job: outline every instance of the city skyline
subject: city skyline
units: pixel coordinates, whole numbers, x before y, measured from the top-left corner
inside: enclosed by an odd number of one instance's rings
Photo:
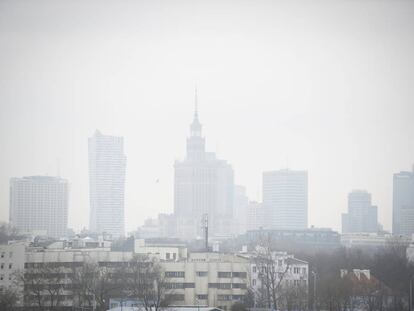
[[[87,139],[98,127],[102,132],[126,138],[125,153],[129,158],[126,179],[125,207],[128,231],[143,223],[145,218],[173,210],[173,162],[184,157],[186,129],[193,113],[193,88],[197,83],[204,130],[208,137],[207,148],[231,163],[235,172],[235,184],[245,186],[250,200],[261,201],[261,176],[263,171],[281,169],[287,166],[296,170],[307,170],[309,175],[309,225],[340,230],[341,213],[346,212],[347,194],[353,189],[368,189],[374,198],[373,205],[378,206],[378,217],[385,230],[391,230],[393,173],[410,170],[414,160],[414,107],[413,103],[414,41],[412,34],[414,4],[399,1],[378,6],[372,3],[351,3],[339,1],[340,9],[329,1],[323,1],[311,7],[287,2],[264,1],[252,7],[243,2],[236,6],[230,1],[206,3],[186,2],[174,5],[164,4],[162,9],[150,2],[124,3],[119,8],[105,7],[95,14],[95,1],[79,10],[79,4],[46,1],[50,13],[46,17],[42,8],[34,5],[28,10],[8,1],[2,3],[0,13],[0,82],[0,220],[8,221],[9,181],[11,177],[49,174],[62,176],[70,182],[69,226],[78,230],[89,225],[86,211],[89,205]]]
[[[204,155],[200,154],[197,150],[201,148],[201,153],[205,153],[207,157],[212,157],[211,159],[215,160],[215,153],[213,152],[205,152],[205,138],[202,134],[201,128],[202,126],[198,118],[197,90],[196,89],[195,108],[195,112],[193,117],[193,121],[190,126],[190,135],[187,139],[187,159],[197,160],[198,161],[200,157],[204,159]],[[281,173],[290,171],[297,174],[305,174],[305,179],[306,187],[305,194],[307,198],[308,192],[307,175],[307,171],[295,171],[288,167],[283,169],[268,171],[262,171],[263,178],[272,174]],[[93,211],[92,204],[89,207],[89,225],[82,227],[91,230],[95,232],[94,228],[98,226],[93,225]],[[89,138],[89,148],[91,148],[91,143],[94,139],[94,137],[100,136],[115,139],[119,139],[123,140],[123,137],[117,137],[109,135],[102,135],[99,130],[95,130],[94,136]],[[148,219],[150,219],[158,215],[159,213],[153,214],[146,218],[142,220],[142,223],[140,223],[135,226],[131,227],[131,231],[135,229],[144,223]],[[398,176],[402,174],[408,174],[412,175],[413,173],[409,171],[401,171],[393,174],[395,184],[395,176]],[[328,228],[333,228],[339,232],[343,231],[343,214],[341,214],[341,218],[342,222],[341,227],[338,229],[332,226],[324,226]],[[307,219],[309,218],[308,207],[307,203],[308,199],[306,198],[305,212],[306,214],[305,219],[305,223],[308,223]],[[353,190],[347,194],[348,200],[347,204],[349,209],[349,198],[350,194],[357,192],[366,192],[366,190]],[[307,224],[307,225],[296,229],[303,229],[311,227],[316,225],[311,224]],[[191,138],[195,136],[196,139],[201,139],[203,143],[197,142],[199,141],[194,142]],[[246,196],[252,204],[256,204],[257,201]],[[269,228],[267,223],[269,220],[262,224],[267,228]],[[49,176],[52,178],[60,178],[60,174],[57,176]],[[174,210],[166,212],[172,215],[174,214]],[[93,201],[90,193],[89,201],[90,199],[90,205]],[[11,180],[17,180],[20,178],[12,177]],[[235,189],[241,185],[234,184]],[[225,161],[221,160],[216,160],[217,161],[225,163]],[[121,149],[123,149],[123,142],[121,142]],[[378,222],[378,226],[382,226],[382,223]],[[388,232],[393,232],[393,230],[389,228]],[[260,199],[259,204],[264,204]],[[91,149],[89,151],[89,157],[91,154]],[[157,184],[160,180],[155,180]],[[109,233],[105,229],[103,232]],[[46,176],[39,176],[42,177],[49,177],[48,175]],[[125,228],[120,231],[124,232]],[[89,163],[91,163],[91,159],[89,159]],[[287,192],[285,195],[289,196]],[[232,209],[237,207],[235,205]],[[23,177],[24,179],[29,177]],[[11,204],[9,208],[11,209]],[[59,170],[59,167],[56,168]],[[283,229],[287,229],[287,227]],[[99,230],[96,232],[100,232]],[[414,170],[414,163],[413,168]],[[241,187],[245,188],[244,186]]]

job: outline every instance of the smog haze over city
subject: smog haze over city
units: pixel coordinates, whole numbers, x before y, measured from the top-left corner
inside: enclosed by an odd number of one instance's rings
[[[197,87],[198,114],[207,151],[215,152],[218,158],[226,160],[234,169],[234,184],[246,186],[249,200],[262,201],[262,172],[288,168],[308,171],[308,225],[341,229],[341,213],[347,212],[347,196],[354,189],[363,189],[372,194],[372,204],[378,206],[378,220],[389,232],[392,228],[393,173],[411,171],[414,160],[414,1],[352,1],[348,0],[304,1],[133,1],[1,0],[0,9],[0,220],[9,221],[10,178],[37,175],[61,176],[69,181],[68,226],[76,231],[89,226],[89,208],[88,139],[98,130],[105,135],[122,136],[126,158],[125,189],[125,213],[126,231],[135,230],[147,218],[174,211],[174,162],[186,157],[186,143],[195,111],[195,91]]]

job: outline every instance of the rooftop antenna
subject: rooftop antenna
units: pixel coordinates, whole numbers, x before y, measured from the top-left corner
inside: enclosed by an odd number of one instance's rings
[[[195,85],[195,96],[194,100],[195,108],[195,116],[198,117],[198,96],[197,85]]]
[[[204,214],[203,215],[203,220],[202,220],[205,236],[205,251],[208,252],[208,214],[206,213]]]

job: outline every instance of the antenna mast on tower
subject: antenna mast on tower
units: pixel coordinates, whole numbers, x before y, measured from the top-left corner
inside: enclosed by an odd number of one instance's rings
[[[208,252],[208,214],[206,213],[204,214],[203,215],[203,220],[202,220],[204,232],[205,234],[205,251]]]

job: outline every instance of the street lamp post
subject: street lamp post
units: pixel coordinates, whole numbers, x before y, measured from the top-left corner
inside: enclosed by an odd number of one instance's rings
[[[411,277],[410,278],[410,282],[409,291],[410,289],[409,296],[409,311],[412,311],[412,306],[413,302],[412,291],[413,283],[412,285],[413,278],[414,276],[413,276]]]
[[[312,271],[313,279],[313,303],[312,310],[315,311],[316,311],[316,283],[317,273],[314,271]]]

